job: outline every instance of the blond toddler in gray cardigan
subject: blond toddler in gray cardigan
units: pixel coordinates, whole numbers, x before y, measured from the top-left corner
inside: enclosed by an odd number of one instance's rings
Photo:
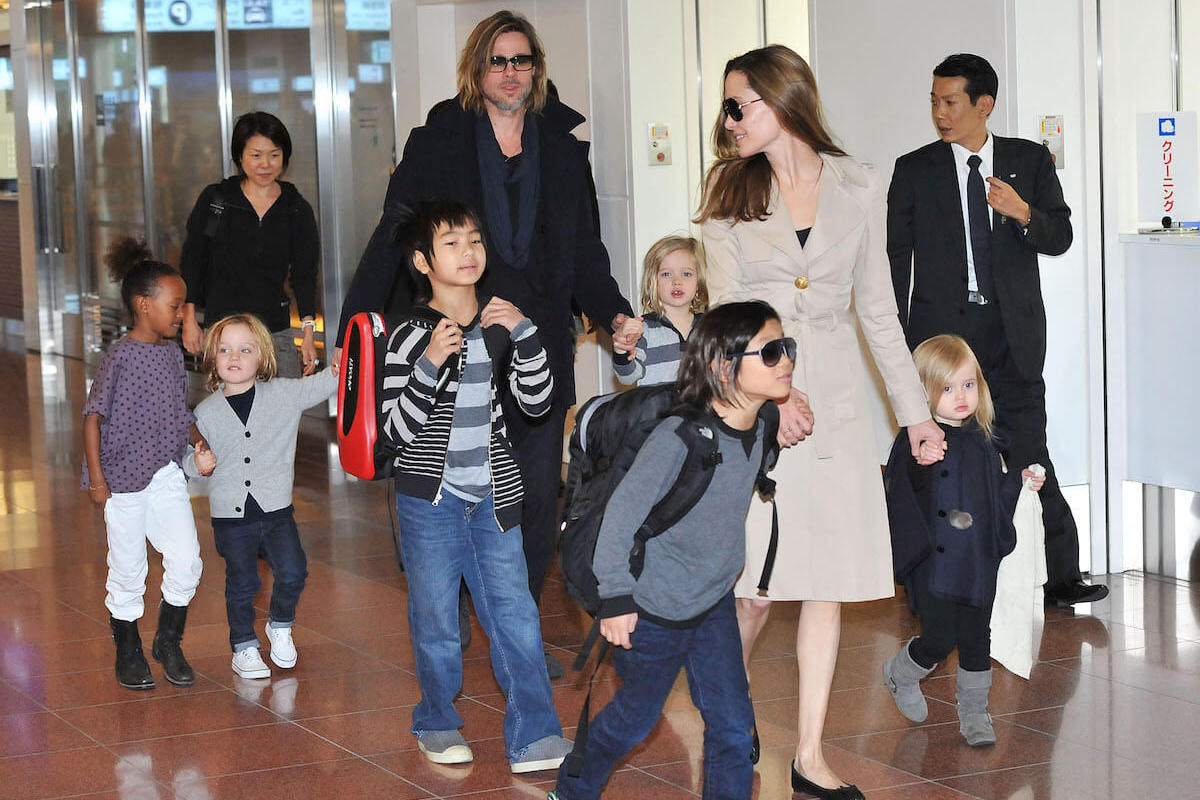
[[[184,464],[189,475],[199,472],[199,459],[216,457],[216,467],[209,479],[209,499],[215,544],[226,565],[226,605],[235,674],[245,679],[268,678],[271,671],[259,653],[260,643],[254,632],[254,599],[261,585],[256,564],[261,556],[271,566],[274,582],[265,632],[272,662],[283,669],[295,666],[298,657],[292,634],[296,607],[307,576],[306,560],[294,519],[292,497],[296,435],[303,410],[331,396],[337,387],[335,368],[298,379],[276,378],[276,360],[270,333],[254,315],[239,314],[223,318],[208,330],[202,365],[213,393],[195,408],[196,423],[212,453],[199,452]]]

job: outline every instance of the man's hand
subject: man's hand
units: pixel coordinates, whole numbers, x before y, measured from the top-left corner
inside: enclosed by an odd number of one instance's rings
[[[1031,208],[1010,185],[995,177],[986,178],[989,187],[987,202],[995,211],[1003,216],[1011,218],[1021,225],[1026,227],[1031,219]]]
[[[612,337],[614,352],[624,354],[633,352],[642,334],[642,317],[631,318],[620,312],[614,319],[612,325],[613,333]]]
[[[815,418],[808,401],[807,395],[797,389],[793,388],[789,397],[786,401],[779,403],[780,419],[777,441],[781,447],[787,447],[795,445],[811,434],[814,428]]]
[[[197,470],[201,475],[206,477],[211,475],[217,465],[217,459],[215,455],[208,446],[206,441],[202,439],[195,446],[194,459]]]
[[[631,613],[609,618],[600,619],[600,631],[602,636],[612,644],[628,650],[632,648],[630,635],[634,632],[638,619],[637,613]]]
[[[944,431],[930,418],[923,422],[908,426],[907,430],[910,441],[912,455],[919,465],[927,466],[943,459],[946,447]]]
[[[515,328],[525,317],[519,309],[509,301],[493,296],[480,314],[480,325],[485,328],[494,325],[502,325],[511,333]]]
[[[462,331],[459,325],[449,318],[443,318],[434,329],[429,343],[424,354],[435,367],[440,369],[450,355],[462,351]]]

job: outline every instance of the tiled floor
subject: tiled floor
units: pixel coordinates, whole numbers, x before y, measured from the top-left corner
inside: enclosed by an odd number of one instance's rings
[[[0,798],[316,798],[545,797],[554,775],[511,776],[502,755],[502,699],[491,675],[482,632],[467,653],[466,687],[459,705],[477,758],[472,766],[440,767],[423,760],[407,727],[418,692],[407,634],[404,579],[395,568],[383,485],[347,481],[337,464],[328,422],[306,419],[299,446],[296,506],[311,572],[296,628],[300,665],[268,682],[243,682],[231,675],[223,603],[223,566],[213,549],[204,497],[194,499],[206,571],[192,608],[184,647],[198,673],[196,686],[180,690],[161,680],[153,692],[130,692],[116,686],[104,604],[105,552],[103,524],[78,488],[79,410],[85,390],[84,370],[78,362],[0,351],[0,579]],[[900,600],[848,606],[827,732],[827,755],[836,769],[862,787],[870,799],[1200,797],[1196,737],[1200,727],[1200,586],[1126,573],[1108,577],[1113,593],[1086,616],[1050,611],[1039,662],[1029,683],[998,669],[992,701],[999,741],[993,749],[971,750],[958,737],[953,704],[953,663],[943,665],[925,685],[932,709],[926,725],[909,725],[898,715],[878,678],[880,665],[915,628]],[[764,751],[756,775],[756,798],[787,798],[796,698],[793,606],[777,607],[755,655],[752,680]],[[654,734],[612,779],[607,798],[684,798],[699,794],[701,725],[681,682]],[[556,583],[543,602],[545,641],[565,661],[582,639],[584,622]],[[582,683],[570,675],[554,685],[561,718],[571,735],[583,694]],[[597,693],[602,702],[611,692],[612,670],[606,670]],[[154,621],[145,619],[141,628],[148,642]],[[157,588],[150,589],[147,606],[157,604]]]

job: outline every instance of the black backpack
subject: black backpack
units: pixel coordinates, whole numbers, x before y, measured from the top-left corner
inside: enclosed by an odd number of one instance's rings
[[[595,397],[579,408],[569,445],[569,462],[564,495],[559,557],[568,593],[593,617],[601,605],[592,564],[599,531],[609,499],[630,468],[644,441],[665,417],[675,415],[685,420],[676,430],[688,449],[677,479],[649,513],[636,534],[630,554],[630,572],[636,579],[643,571],[646,541],[673,527],[698,502],[711,483],[715,466],[722,460],[711,418],[690,406],[681,405],[675,385],[648,386]],[[778,525],[773,502],[775,484],[766,474],[777,458],[778,406],[768,401],[759,412],[765,423],[763,457],[755,482],[759,493],[773,503],[773,523],[770,543],[758,586],[760,592],[767,591],[778,544]],[[575,746],[568,760],[568,773],[577,777],[588,738],[591,689],[589,685],[576,730]],[[599,637],[599,619],[595,620],[575,660],[574,669],[582,671]],[[601,640],[596,671],[607,653],[607,642]]]

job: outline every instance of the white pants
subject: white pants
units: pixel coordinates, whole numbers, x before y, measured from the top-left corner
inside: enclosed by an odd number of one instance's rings
[[[173,606],[187,606],[194,595],[202,572],[202,564],[193,513],[186,486],[186,479],[180,467],[172,462],[158,470],[147,487],[137,492],[115,493],[108,499],[104,510],[108,547],[108,568],[106,605],[114,619],[126,621],[137,620],[143,616],[145,584],[148,571],[146,540],[163,556],[164,575],[161,588],[163,599]]]

